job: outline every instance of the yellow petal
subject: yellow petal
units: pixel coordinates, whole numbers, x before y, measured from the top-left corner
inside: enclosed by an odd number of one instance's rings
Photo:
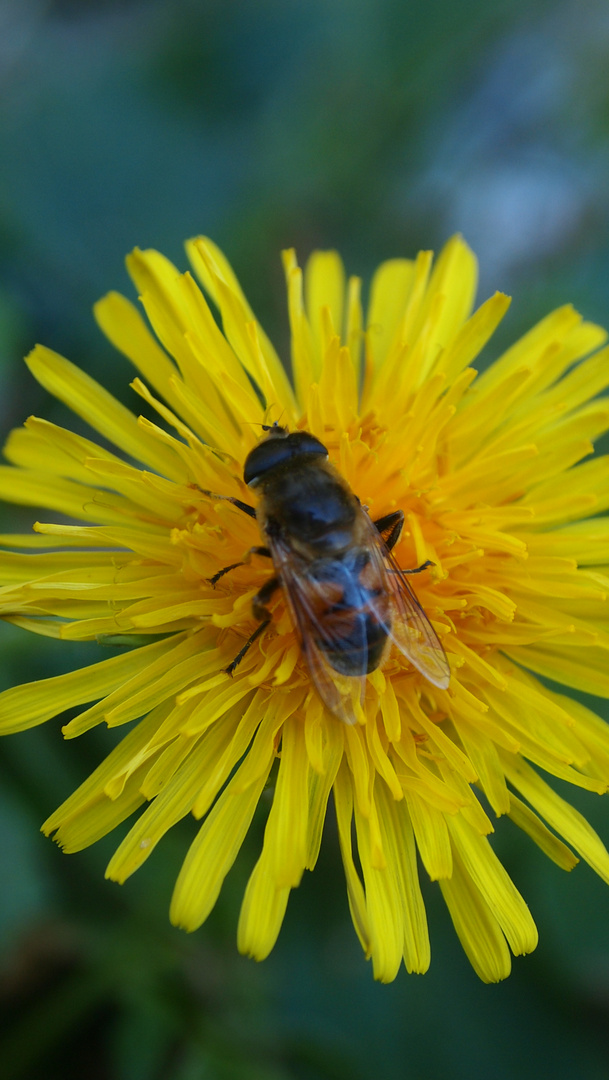
[[[86,458],[94,457],[119,462],[119,459],[93,442],[39,418],[30,417],[22,428],[13,430],[4,448],[4,455],[12,464],[70,478],[89,485],[92,480],[91,473],[85,464]]]
[[[498,922],[456,855],[452,877],[441,881],[440,886],[458,937],[475,971],[485,983],[494,983],[503,980],[510,974],[511,966],[510,953]]]
[[[300,716],[288,718],[283,727],[280,764],[273,802],[265,832],[265,847],[268,851],[268,871],[275,881],[277,888],[296,887],[300,882],[307,858],[308,814],[308,781],[309,765],[304,743],[304,725]]]
[[[225,877],[234,862],[250,824],[267,777],[262,775],[257,782],[238,792],[232,789],[237,786],[238,772],[215,804],[192,843],[177,880],[170,909],[170,917],[173,924],[190,931],[195,930],[207,917],[215,903]]]
[[[97,321],[103,332],[117,349],[127,357],[150,384],[170,402],[172,398],[171,379],[176,376],[178,370],[153,337],[136,307],[118,292],[110,292],[96,303],[93,310]]]
[[[178,691],[195,679],[205,675],[207,671],[217,670],[219,650],[212,648],[208,633],[204,631],[176,643],[174,648],[166,649],[163,654],[107,696],[99,703],[73,719],[63,729],[64,735],[69,738],[77,736],[103,720],[111,727],[118,726],[143,715],[162,701],[173,698]]]
[[[317,363],[313,377],[318,378],[322,368],[321,362],[324,351],[324,336],[322,326],[322,313],[324,308],[328,309],[334,331],[340,338],[342,334],[343,318],[343,308],[345,296],[345,273],[341,258],[336,251],[314,251],[308,259],[304,276],[305,303],[317,356]]]
[[[349,906],[355,930],[367,957],[370,955],[371,941],[369,921],[363,887],[354,863],[352,845],[353,794],[351,774],[344,764],[338,771],[334,787],[334,798],[342,859],[345,873]]]
[[[308,407],[310,389],[315,380],[316,362],[315,353],[311,330],[305,311],[303,292],[303,278],[301,269],[297,266],[294,252],[290,250],[283,253],[284,267],[288,292],[288,306],[291,334],[291,349],[292,371],[297,401],[304,408]]]
[[[239,919],[237,941],[239,952],[260,961],[266,958],[274,946],[282,924],[290,891],[288,886],[278,888],[269,865],[269,854],[263,852],[250,877],[244,896]]]
[[[77,815],[58,827],[54,839],[67,854],[81,851],[106,835],[119,825],[137,809],[145,800],[140,790],[140,783],[146,766],[142,766],[131,775],[123,786],[119,797],[113,799],[102,793],[97,803],[80,809]]]
[[[417,792],[411,790],[407,791],[407,802],[418,848],[424,865],[432,881],[451,877],[453,864],[451,844],[445,817],[436,807],[429,803]]]
[[[377,868],[373,863],[369,819],[362,818],[356,806],[355,814],[358,848],[364,878],[366,893],[366,903],[370,936],[370,946],[374,977],[381,982],[391,982],[395,978],[401,962],[404,949],[405,932],[402,907],[395,878],[391,868]]]
[[[19,731],[42,723],[66,709],[78,704],[93,700],[111,692],[135,674],[153,665],[156,660],[174,649],[180,637],[176,639],[166,639],[80,669],[61,675],[11,688],[0,694],[0,730],[4,733]]]
[[[470,827],[460,814],[447,819],[453,842],[459,853],[464,869],[484,898],[506,937],[513,953],[517,955],[530,952],[535,949],[538,939],[537,930],[528,908],[487,840]]]
[[[367,328],[367,339],[374,369],[378,369],[384,361],[406,309],[406,304],[414,279],[414,261],[404,259],[393,259],[382,263],[375,272],[371,284]]]
[[[256,321],[254,315],[226,258],[213,242],[203,236],[187,243],[187,252],[193,264],[193,268],[220,309],[222,314],[224,332],[239,356],[238,343],[243,344],[241,328]],[[263,360],[263,368],[255,361],[256,369],[252,373],[267,396],[267,404],[278,404],[294,415],[295,407],[294,396],[284,369],[272,345],[261,327],[257,324]],[[251,355],[246,347],[246,354]]]
[[[31,372],[41,385],[65,404],[95,429],[128,454],[154,468],[163,474],[179,479],[183,472],[175,456],[146,436],[139,427],[135,416],[89,376],[69,361],[44,346],[37,346],[25,359]]]
[[[580,854],[605,881],[609,882],[609,854],[601,840],[582,815],[551,789],[525,761],[502,752],[502,758],[508,779],[548,823],[553,828]]]
[[[511,299],[503,293],[497,292],[478,308],[474,314],[460,327],[450,346],[438,362],[437,370],[444,372],[448,379],[452,380],[477,357],[492,335],[508,309]]]
[[[0,466],[0,497],[12,503],[50,509],[76,519],[119,525],[131,518],[137,521],[142,515],[142,510],[123,497],[69,480],[42,473],[38,470],[21,469],[10,466]]]
[[[317,773],[312,767],[309,772],[307,851],[306,869],[313,870],[319,853],[326,813],[328,799],[343,757],[344,745],[342,727],[324,717],[323,731],[324,743],[322,753],[322,771]]]
[[[257,690],[240,718],[236,729],[224,751],[206,777],[200,784],[196,800],[193,806],[194,817],[202,817],[208,810],[217,794],[247,750],[258,728],[265,724],[269,725],[268,709],[277,716],[277,710],[273,709],[273,697],[261,690]],[[281,722],[277,717],[277,725]],[[265,718],[261,724],[261,717]]]
[[[403,951],[406,968],[409,972],[424,973],[429,967],[431,955],[425,907],[419,884],[414,836],[410,818],[405,803],[397,803],[389,797],[383,785],[379,784],[376,789],[376,795],[381,825],[383,845],[388,855],[388,863],[393,870],[402,910],[404,933]]]
[[[511,792],[509,816],[520,829],[528,834],[543,852],[559,866],[569,872],[580,861],[563,842],[550,831],[530,808]]]
[[[475,726],[461,719],[455,719],[455,725],[467,753],[477,773],[486,796],[497,815],[508,813],[510,808],[510,796],[507,790],[504,775],[495,744],[490,738],[481,731],[476,730]]]
[[[507,655],[513,660],[538,674],[578,690],[603,697],[609,697],[609,675],[607,667],[607,654],[606,650],[590,646],[585,649],[575,650],[548,644],[544,646],[510,647],[505,650]]]
[[[230,729],[216,728],[203,736],[171,779],[151,803],[124,839],[108,864],[105,876],[122,884],[146,860],[164,834],[178,821],[190,812],[202,781],[213,768],[224,749],[230,736]]]
[[[78,819],[82,812],[95,809],[106,798],[105,793],[106,787],[118,776],[126,775],[132,762],[147,745],[158,726],[170,710],[171,705],[165,705],[151,713],[128,733],[84,782],[79,787],[42,825],[42,830],[47,837],[61,827],[65,830],[68,823]]]

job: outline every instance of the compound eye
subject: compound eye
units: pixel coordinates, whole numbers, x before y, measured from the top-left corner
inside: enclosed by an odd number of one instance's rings
[[[292,452],[294,456],[307,455],[322,456],[327,457],[328,453],[327,448],[314,436],[310,432],[303,431],[301,432],[296,432],[288,436],[287,442],[292,448]]]
[[[269,438],[254,448],[246,458],[243,477],[246,484],[252,484],[259,480],[264,474],[280,465],[291,457],[287,444],[287,440],[282,440],[275,438]]]
[[[251,485],[257,483],[264,475],[277,468],[297,459],[301,460],[311,458],[328,456],[327,448],[314,436],[307,432],[295,432],[284,438],[270,436],[257,445],[246,458],[244,469],[244,480],[246,484]]]

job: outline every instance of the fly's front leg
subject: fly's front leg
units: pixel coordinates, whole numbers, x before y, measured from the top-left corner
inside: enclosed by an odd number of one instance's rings
[[[404,520],[404,513],[400,509],[384,516],[373,523],[377,530],[380,534],[388,550],[391,551],[398,541],[402,532]],[[401,572],[405,574],[416,574],[436,564],[430,560],[426,560],[422,565],[412,569],[402,569]]]
[[[237,666],[245,656],[251,646],[270,624],[272,616],[266,605],[280,584],[279,577],[273,577],[265,583],[254,598],[252,605],[253,616],[261,621],[259,625],[232,661],[225,670],[227,674],[232,675]]]
[[[217,501],[225,501],[230,503],[235,506],[243,512],[249,517],[256,518],[256,512],[255,508],[235,497],[223,496],[207,490],[199,488],[197,484],[192,486],[196,486],[200,493],[209,497]]]

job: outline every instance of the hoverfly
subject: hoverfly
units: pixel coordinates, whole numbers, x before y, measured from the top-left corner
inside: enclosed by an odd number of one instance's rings
[[[261,497],[255,509],[237,499],[228,500],[257,520],[266,545],[252,551],[271,558],[275,572],[253,599],[253,613],[260,624],[226,670],[231,675],[253,642],[272,622],[267,603],[281,586],[300,640],[303,654],[314,685],[329,710],[348,724],[356,721],[357,702],[363,698],[366,676],[382,664],[393,643],[433,685],[443,689],[449,685],[450,671],[447,657],[436,633],[405,576],[425,569],[429,563],[408,572],[399,568],[391,552],[402,531],[404,512],[398,509],[373,522],[355,494],[328,460],[328,449],[308,431],[291,432],[277,423],[262,428],[267,433],[246,458],[243,479]],[[218,572],[211,580],[214,585],[225,573],[241,564],[234,564]]]

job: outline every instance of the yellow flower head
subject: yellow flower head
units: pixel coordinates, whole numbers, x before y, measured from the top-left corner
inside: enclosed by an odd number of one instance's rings
[[[285,253],[293,382],[255,318],[224,255],[205,238],[187,244],[191,265],[205,291],[156,252],[134,252],[127,262],[153,332],[130,301],[113,292],[95,306],[100,327],[140,372],[132,385],[159,419],[138,418],[72,364],[45,347],[36,347],[26,361],[35,378],[104,437],[104,447],[36,417],[9,436],[0,473],[0,495],[13,502],[45,507],[76,524],[35,523],[33,535],[0,537],[2,545],[24,550],[0,554],[2,617],[37,634],[114,645],[110,657],[83,669],[9,690],[0,696],[0,730],[6,734],[41,723],[66,709],[86,705],[63,729],[69,739],[100,723],[134,726],[98,768],[43,826],[68,853],[84,848],[144,806],[109,863],[107,876],[121,883],[145,861],[165,832],[186,814],[203,820],[175,884],[171,921],[193,931],[210,913],[271,776],[274,790],[261,853],[246,889],[238,927],[239,950],[261,960],[275,944],[290,892],[317,860],[329,797],[332,792],[352,919],[377,979],[393,980],[403,959],[408,971],[425,972],[431,953],[416,860],[438,882],[464,949],[482,980],[498,981],[510,971],[510,955],[532,951],[538,936],[529,910],[488,841],[493,816],[509,815],[558,865],[571,870],[579,854],[609,882],[609,855],[590,826],[546,781],[547,774],[602,794],[609,783],[609,728],[590,709],[543,684],[537,676],[600,696],[609,696],[607,611],[609,528],[609,458],[588,458],[595,438],[609,428],[609,404],[596,396],[609,382],[609,350],[597,351],[606,335],[567,306],[551,313],[479,376],[471,366],[507,309],[508,299],[498,293],[471,315],[476,283],[476,260],[461,239],[454,238],[432,266],[431,254],[383,263],[374,276],[365,320],[358,278],[347,280],[336,253],[315,253],[302,276],[293,252]],[[243,483],[244,461],[272,424],[307,433],[326,447],[332,464],[373,520],[405,518],[392,555],[403,570],[433,564],[413,579],[430,650],[447,674],[433,672],[414,644],[390,649],[358,684],[351,711],[334,708],[301,634],[296,633],[288,564],[252,550],[269,544],[256,486]],[[274,576],[280,584],[262,593],[271,621],[258,624],[251,602]],[[263,628],[232,672],[226,671],[261,624]],[[388,570],[389,590],[400,574]]]

